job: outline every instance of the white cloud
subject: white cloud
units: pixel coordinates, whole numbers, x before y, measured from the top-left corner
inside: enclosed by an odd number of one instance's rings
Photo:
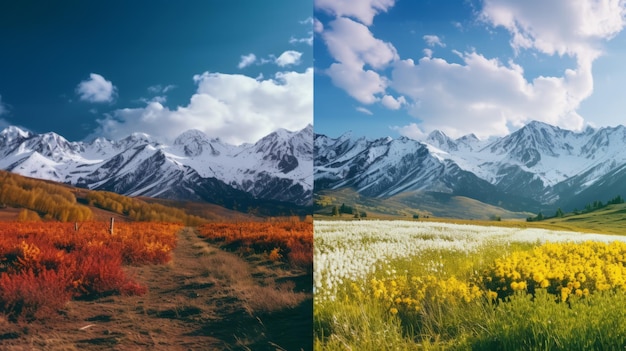
[[[390,129],[397,131],[400,135],[405,136],[412,139],[421,141],[426,139],[429,134],[423,132],[421,128],[415,123],[411,123],[405,126],[391,126]]]
[[[155,101],[149,102],[144,108],[124,109],[116,110],[110,115],[99,121],[100,127],[96,134],[116,139],[126,136],[135,131],[141,131],[171,140],[186,130],[194,128],[204,131],[209,136],[218,137],[227,142],[235,144],[246,142],[254,142],[278,128],[284,128],[290,130],[298,130],[313,122],[313,69],[309,68],[304,72],[279,72],[272,79],[258,80],[244,75],[215,73],[206,72],[193,77],[198,89],[186,106],[180,106],[172,110]]]
[[[304,20],[299,21],[300,24],[307,25],[313,25],[314,21],[313,17],[308,17]]]
[[[247,55],[242,55],[239,63],[238,66],[239,69],[242,69],[253,64],[256,60],[257,59],[255,54],[251,53]]]
[[[501,61],[497,58],[488,58],[478,52],[451,51],[461,59],[460,64],[433,57],[433,47],[445,47],[445,43],[436,35],[423,35],[428,47],[423,50],[424,57],[417,62],[411,59],[401,60],[393,44],[376,38],[370,29],[374,16],[391,8],[395,1],[377,0],[346,1],[316,0],[315,7],[336,17],[326,24],[314,19],[315,32],[319,33],[335,62],[323,72],[329,75],[334,85],[342,89],[362,104],[380,103],[388,109],[405,109],[420,122],[392,128],[404,135],[415,137],[438,128],[450,136],[457,137],[473,132],[481,137],[508,134],[511,128],[519,127],[532,120],[539,120],[568,129],[579,130],[585,125],[583,119],[577,112],[579,105],[593,93],[593,61],[602,54],[602,45],[620,32],[626,24],[626,0],[555,0],[551,1],[483,0],[483,9],[476,11],[480,20],[492,27],[502,27],[509,31],[511,38],[510,44],[517,54],[522,50],[534,50],[532,54],[567,55],[576,59],[576,64],[557,76],[540,76],[532,79],[524,77],[524,68],[513,60]],[[459,23],[453,24],[462,31],[464,27]]]
[[[372,25],[374,16],[381,12],[385,12],[395,4],[395,0],[315,0],[314,7],[337,17],[351,17],[356,19],[362,23],[368,26]]]
[[[484,0],[484,5],[480,15],[485,22],[506,28],[512,34],[511,45],[516,50],[533,48],[543,53],[550,55],[554,54],[575,56],[586,61],[592,61],[601,54],[599,41],[610,39],[622,30],[626,23],[626,3],[622,0],[553,0],[549,1],[535,0],[524,1],[510,0]]]
[[[322,33],[324,29],[324,25],[316,18],[314,20],[314,27],[313,25],[314,32],[318,33]]]
[[[165,96],[161,96],[157,95],[148,99],[149,98],[140,98],[139,101],[144,103],[148,104],[152,102],[157,102],[161,104],[165,103],[167,101],[167,97]]]
[[[356,111],[369,115],[373,115],[373,113],[368,109],[364,107],[356,107]]]
[[[84,81],[80,82],[76,88],[76,92],[79,96],[80,100],[99,103],[102,102],[111,102],[114,100],[117,90],[117,88],[113,85],[111,81],[107,81],[103,76],[92,72],[89,79]]]
[[[380,100],[376,95],[384,93],[387,86],[387,80],[376,72],[372,70],[364,70],[360,68],[341,63],[333,63],[325,72],[331,77],[333,84],[347,92],[351,96],[363,104],[371,104]]]
[[[289,41],[290,44],[304,43],[311,46],[313,45],[313,32],[309,32],[309,36],[307,37],[301,38],[297,38],[292,36]]]
[[[293,44],[304,43],[310,46],[314,45],[313,44],[313,32],[315,24],[315,19],[314,21],[313,17],[309,17],[304,20],[299,21],[299,23],[303,25],[310,26],[311,29],[306,37],[299,38],[292,36],[289,41],[290,44]]]
[[[473,52],[462,54],[463,64],[449,63],[443,59],[424,57],[417,64],[410,59],[397,62],[392,72],[391,87],[411,99],[413,103],[409,105],[409,113],[422,121],[420,125],[426,132],[438,129],[453,137],[459,137],[471,131],[482,137],[507,134],[510,126],[520,126],[532,120],[538,120],[571,129],[580,130],[583,125],[583,121],[576,111],[581,101],[588,97],[592,92],[591,72],[584,67],[566,71],[564,77],[538,77],[529,82],[525,79],[521,67],[510,61],[506,66],[496,59],[488,59],[479,54]]]
[[[149,92],[155,94],[166,93],[172,90],[177,87],[174,85],[167,85],[165,86],[158,84],[157,85],[149,86],[147,89]]]
[[[332,57],[339,62],[350,65],[354,67],[361,67],[368,65],[375,69],[379,69],[383,68],[399,57],[394,46],[390,43],[388,43],[374,37],[369,28],[364,25],[347,18],[338,18],[329,23],[331,29],[325,30],[322,36]]]
[[[401,107],[406,104],[406,99],[402,96],[401,96],[397,99],[390,95],[386,95],[382,98],[381,103],[387,108],[393,110],[397,110]]]
[[[275,62],[278,66],[283,67],[291,65],[296,65],[300,64],[300,58],[301,60],[302,53],[296,51],[290,50],[283,52],[279,57],[275,59]]]
[[[386,79],[374,70],[385,68],[392,62],[398,59],[398,55],[394,46],[381,40],[375,38],[366,26],[346,18],[339,18],[330,22],[330,28],[321,34],[331,55],[337,62],[332,64],[325,72],[330,76],[333,83],[338,87],[343,89],[350,95],[363,104],[372,104],[380,99],[375,95],[384,93],[387,85]],[[373,69],[365,69],[366,65]]]
[[[446,46],[437,35],[424,35],[423,38],[427,44],[428,46],[433,47],[437,45],[437,46],[444,47]]]

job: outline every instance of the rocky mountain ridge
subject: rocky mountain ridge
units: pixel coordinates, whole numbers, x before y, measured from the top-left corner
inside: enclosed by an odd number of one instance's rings
[[[38,134],[13,126],[8,127],[0,132],[0,168],[26,176],[66,183],[97,190],[105,190],[131,196],[143,196],[190,200],[249,202],[255,199],[307,206],[312,204],[313,172],[313,129],[311,125],[299,131],[277,130],[253,144],[231,145],[210,137],[198,130],[192,130],[181,133],[170,146],[145,133],[134,133],[124,139],[113,141],[100,137],[90,142],[71,142],[53,132]]]
[[[454,140],[440,131],[432,131],[425,140],[417,141],[403,137],[398,139],[382,138],[371,140],[364,138],[354,139],[348,133],[335,139],[322,135],[315,135],[314,153],[315,189],[336,189],[349,186],[366,196],[385,197],[408,191],[431,191],[466,196],[491,204],[501,205],[506,208],[531,210],[561,206],[570,209],[582,206],[587,202],[597,200],[603,201],[626,192],[626,143],[626,127],[587,128],[580,132],[571,131],[540,122],[534,121],[504,137],[481,140],[474,135],[468,135]]]

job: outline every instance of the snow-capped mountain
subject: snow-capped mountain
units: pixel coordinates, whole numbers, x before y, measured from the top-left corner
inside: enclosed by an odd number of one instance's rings
[[[315,187],[335,189],[349,186],[368,196],[385,197],[408,191],[418,190],[440,192],[467,196],[493,204],[509,204],[509,208],[520,208],[514,204],[545,206],[562,206],[569,208],[584,206],[585,202],[597,200],[604,201],[621,193],[626,195],[626,185],[617,186],[615,179],[626,179],[626,127],[622,126],[596,129],[589,127],[581,132],[575,132],[535,121],[504,137],[480,141],[474,134],[452,139],[440,131],[433,131],[421,142],[402,138],[395,140],[388,138],[369,140],[363,138],[355,140],[347,134],[335,139],[322,135],[315,135]],[[590,198],[595,195],[608,198]]]
[[[175,199],[204,200],[218,203],[228,201],[235,203],[249,202],[253,199],[284,202],[307,206],[311,204],[313,181],[313,131],[311,124],[299,132],[277,130],[254,144],[230,145],[217,139],[212,139],[199,130],[189,130],[178,136],[172,144],[168,145],[144,133],[135,133],[121,140],[113,141],[103,138],[98,138],[90,142],[70,142],[56,133],[35,134],[14,126],[8,127],[0,132],[0,168],[26,176],[66,183],[98,190],[106,190],[132,196],[145,196]]]

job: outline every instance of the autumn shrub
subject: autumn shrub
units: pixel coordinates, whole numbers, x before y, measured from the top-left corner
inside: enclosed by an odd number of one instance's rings
[[[27,270],[14,274],[2,273],[0,276],[0,310],[6,314],[10,320],[18,320],[22,319],[28,321],[45,318],[52,316],[56,310],[63,307],[70,297],[70,293],[67,288],[69,284],[69,277],[63,272],[57,272],[50,270],[44,270],[36,274],[31,270]]]
[[[77,232],[73,224],[56,222],[40,223],[13,222],[4,224],[0,229],[0,311],[13,320],[23,319],[30,320],[47,316],[67,302],[69,298],[92,298],[113,294],[131,295],[146,293],[146,288],[126,275],[123,264],[155,264],[167,262],[170,258],[170,251],[176,244],[176,233],[182,225],[162,223],[116,223],[115,231],[111,234],[107,223],[91,222],[82,223]]]
[[[286,221],[254,222],[228,223],[212,223],[203,225],[199,227],[201,235],[219,244],[224,248],[235,250],[246,253],[266,254],[271,255],[274,250],[275,254],[271,258],[275,260],[280,260],[301,268],[311,269],[313,260],[313,224],[309,222],[302,222],[294,219]],[[280,257],[276,256],[280,253]]]

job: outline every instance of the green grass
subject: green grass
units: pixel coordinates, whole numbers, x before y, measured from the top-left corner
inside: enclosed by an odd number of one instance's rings
[[[561,218],[551,218],[537,223],[568,228],[572,228],[572,230],[614,234],[626,234],[626,204],[613,204],[591,212],[578,214],[569,213]]]
[[[358,207],[360,211],[365,211],[369,217],[392,219],[393,218],[411,218],[415,213],[422,217],[474,218],[481,219],[488,219],[494,216],[499,216],[503,218],[511,218],[524,219],[534,214],[523,212],[514,212],[465,197],[434,193],[416,192],[408,192],[387,198],[377,198],[364,196],[349,187],[335,190],[324,190],[316,192],[315,198],[318,203],[323,204],[323,208],[317,208],[315,212],[319,215],[330,216],[332,212],[332,206],[344,204]],[[344,219],[352,216],[344,214]]]

